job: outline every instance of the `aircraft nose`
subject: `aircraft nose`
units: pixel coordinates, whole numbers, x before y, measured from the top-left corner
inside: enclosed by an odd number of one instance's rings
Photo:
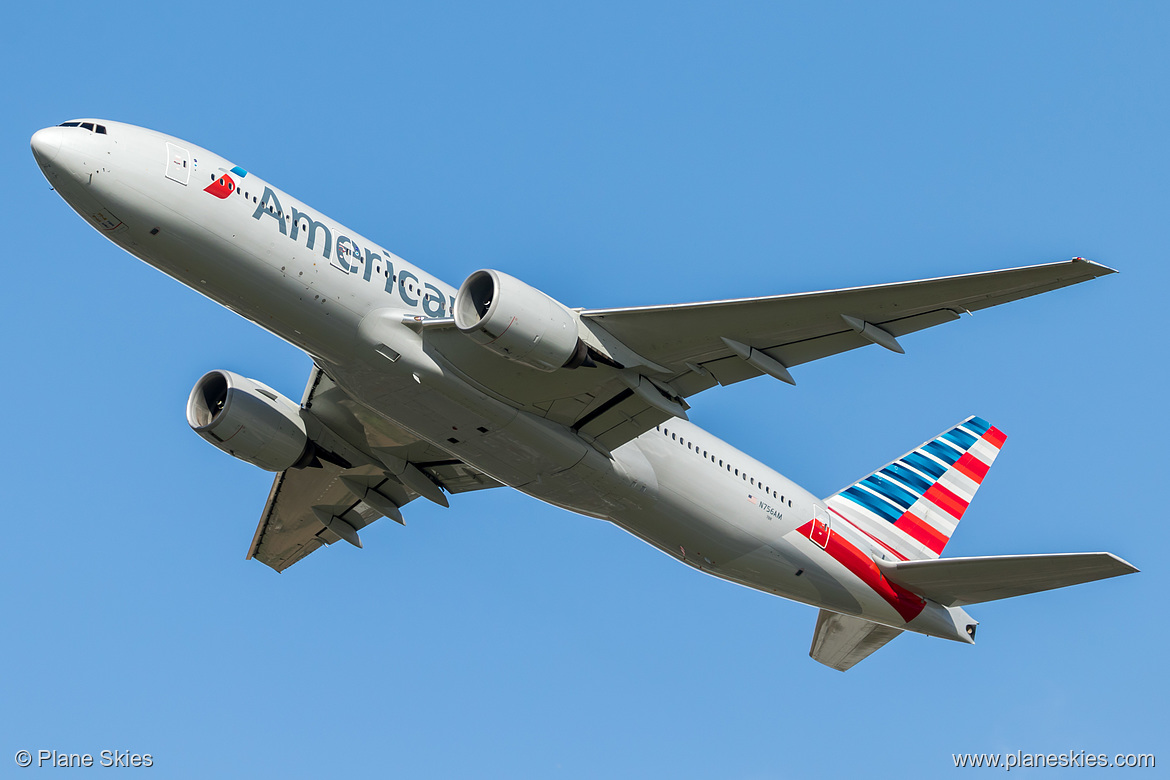
[[[31,137],[31,146],[33,153],[39,164],[43,165],[51,163],[59,151],[61,146],[63,133],[66,129],[59,127],[48,127],[38,131]]]

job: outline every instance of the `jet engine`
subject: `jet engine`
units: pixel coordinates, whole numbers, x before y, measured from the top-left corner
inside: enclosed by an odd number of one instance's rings
[[[205,374],[192,389],[187,405],[187,421],[195,432],[218,448],[235,457],[269,471],[277,472],[300,465],[312,458],[314,451],[299,412],[299,405],[261,383],[228,371],[218,370]]]
[[[459,330],[486,348],[506,358],[546,372],[590,364],[590,352],[579,336],[577,317],[572,310],[540,291],[506,274],[494,270],[487,269],[474,272],[462,284],[455,298],[454,319]]]

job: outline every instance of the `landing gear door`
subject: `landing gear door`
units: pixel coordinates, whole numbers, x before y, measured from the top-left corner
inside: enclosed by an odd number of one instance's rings
[[[190,155],[187,150],[169,142],[166,144],[167,150],[167,158],[166,177],[181,184],[186,186],[189,180],[191,169]]]
[[[814,517],[810,534],[810,540],[822,548],[827,548],[827,544],[830,536],[830,527],[831,519],[828,511],[825,507],[815,506],[814,511]]]

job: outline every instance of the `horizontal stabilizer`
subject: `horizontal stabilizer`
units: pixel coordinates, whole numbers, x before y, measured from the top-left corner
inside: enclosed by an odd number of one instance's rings
[[[820,609],[809,654],[814,660],[837,670],[846,671],[902,633],[901,629],[892,628],[860,618]]]
[[[996,600],[1134,573],[1139,570],[1110,552],[1085,553],[1014,555],[918,560],[898,562],[876,560],[887,579],[916,593],[946,606],[958,606]]]

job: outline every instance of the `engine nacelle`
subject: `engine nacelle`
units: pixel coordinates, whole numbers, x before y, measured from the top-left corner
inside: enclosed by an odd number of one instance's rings
[[[263,384],[229,371],[217,370],[208,373],[199,380],[190,394],[187,406],[187,421],[194,431],[221,450],[268,471],[278,472],[301,464],[313,455],[305,425],[299,414],[299,405]]]
[[[577,318],[570,309],[542,292],[506,274],[494,270],[487,269],[474,272],[462,284],[455,298],[454,319],[458,329],[486,348],[511,360],[548,372],[563,368],[576,368],[586,361],[589,352],[579,336]]]

